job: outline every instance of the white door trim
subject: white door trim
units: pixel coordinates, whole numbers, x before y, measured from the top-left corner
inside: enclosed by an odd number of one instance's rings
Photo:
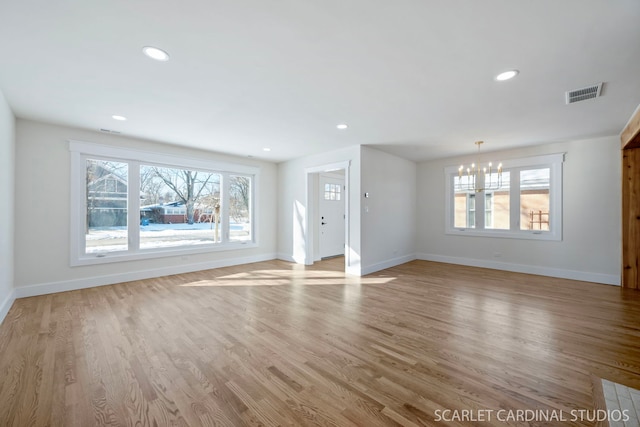
[[[305,254],[304,265],[313,265],[315,255],[314,250],[315,234],[315,230],[312,226],[311,219],[315,217],[316,212],[318,208],[316,199],[318,195],[314,193],[312,174],[324,172],[329,172],[344,169],[345,173],[344,183],[345,187],[344,195],[345,199],[345,269],[350,266],[350,167],[351,161],[345,161],[305,168],[305,182],[306,194],[305,199],[307,210],[303,223]]]

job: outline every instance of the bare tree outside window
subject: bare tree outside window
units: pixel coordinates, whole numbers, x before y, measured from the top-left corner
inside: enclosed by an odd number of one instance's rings
[[[165,202],[165,197],[167,195],[162,193],[166,188],[163,181],[156,179],[156,174],[153,167],[140,167],[140,186],[141,198],[145,205],[156,204]],[[171,192],[167,192],[171,197],[168,201],[173,201],[173,196]]]
[[[188,170],[156,167],[151,167],[153,174],[163,182],[177,197],[177,199],[184,203],[186,210],[187,224],[194,224],[195,209],[196,203],[207,188],[207,184],[215,174]],[[143,167],[141,167],[141,175]]]
[[[251,189],[250,184],[251,182],[249,177],[239,176],[231,176],[230,187],[231,198],[232,202],[230,207],[231,209],[231,215],[236,222],[241,222],[246,221],[248,217],[250,194]]]
[[[145,200],[140,207],[141,220],[140,249],[148,249],[198,245],[210,243],[221,243],[220,223],[220,194],[221,174],[194,170],[146,165],[140,165],[140,191]]]
[[[124,260],[149,258],[214,251],[235,250],[257,244],[253,230],[255,178],[260,168],[201,159],[182,158],[150,152],[145,154],[145,162],[141,161],[140,152],[73,141],[68,145],[71,152],[73,180],[71,186],[72,219],[71,240],[71,265],[100,264]]]
[[[229,198],[229,213],[234,222],[231,226],[229,241],[247,241],[251,240],[251,206],[250,202],[251,198],[251,178],[246,176],[236,175],[230,175]]]

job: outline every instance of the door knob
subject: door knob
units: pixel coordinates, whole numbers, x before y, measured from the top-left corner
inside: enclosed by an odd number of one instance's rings
[[[322,222],[321,221],[321,225],[325,225],[328,223]]]

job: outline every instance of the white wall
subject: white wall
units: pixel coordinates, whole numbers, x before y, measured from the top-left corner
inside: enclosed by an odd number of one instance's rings
[[[413,162],[363,145],[361,153],[361,221],[362,273],[366,274],[406,262],[415,259],[416,243],[416,216],[417,204],[416,175],[417,165]],[[369,193],[369,197],[364,199],[364,193]]]
[[[307,219],[308,209],[306,200],[307,196],[306,169],[341,162],[350,162],[349,175],[344,178],[348,181],[349,191],[348,202],[350,206],[349,229],[349,254],[350,264],[347,271],[356,274],[360,274],[360,218],[358,213],[360,208],[360,147],[354,146],[347,148],[283,162],[278,165],[278,192],[280,196],[278,203],[278,255],[280,259],[302,263],[306,262],[306,240],[304,224]],[[314,220],[309,219],[310,226]]]
[[[303,225],[307,215],[306,196],[306,169],[319,166],[348,161],[352,162],[347,179],[349,190],[349,239],[347,272],[362,275],[415,259],[416,193],[416,163],[391,155],[370,147],[353,146],[343,149],[281,163],[278,172],[280,198],[278,214],[278,258],[305,263],[307,237]],[[310,227],[316,231],[312,226],[317,220],[310,217]],[[369,192],[371,197],[364,199],[363,192]]]
[[[19,119],[16,128],[15,194],[16,208],[15,232],[17,237],[15,244],[15,284],[18,297],[125,281],[234,264],[276,258],[276,234],[277,168],[275,164],[180,147],[153,142]],[[67,146],[69,139],[181,156],[232,162],[261,167],[258,217],[259,235],[259,247],[233,251],[218,252],[89,266],[69,267],[70,217],[70,153]]]
[[[281,163],[274,164],[147,141],[14,118],[4,99],[0,99],[0,186],[2,199],[9,202],[15,197],[15,214],[9,210],[0,211],[1,245],[0,304],[10,298],[78,288],[272,258],[305,260],[303,225],[306,215],[306,168],[349,161],[350,251],[352,262],[347,271],[357,274],[364,274],[412,259],[416,253],[419,258],[615,284],[619,283],[621,247],[621,163],[618,137],[611,137],[539,146],[489,154],[496,160],[562,152],[567,153],[564,169],[564,221],[563,240],[559,242],[451,236],[444,233],[444,167],[468,162],[471,158],[455,158],[415,164],[372,148],[355,146]],[[261,168],[259,231],[261,247],[235,251],[188,255],[187,259],[174,257],[70,268],[69,263],[69,179],[70,154],[67,148],[69,139],[171,154],[254,165]],[[363,192],[369,192],[371,197],[365,200]],[[498,260],[493,253],[503,254]]]
[[[518,239],[454,236],[445,234],[445,214],[444,167],[466,163],[475,160],[471,158],[453,158],[423,163],[418,166],[418,258],[438,261],[480,266],[611,284],[620,284],[621,236],[621,165],[620,142],[618,136],[567,142],[485,154],[496,162],[515,158],[563,152],[567,153],[563,169],[563,241],[538,241]]]
[[[2,205],[0,212],[0,322],[4,319],[14,299],[13,287],[14,281],[14,257],[13,253],[14,237],[14,171],[15,137],[15,118],[1,91],[0,93],[0,198]]]

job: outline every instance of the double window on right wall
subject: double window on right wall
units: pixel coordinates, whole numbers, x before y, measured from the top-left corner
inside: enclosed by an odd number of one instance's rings
[[[454,166],[445,168],[447,202],[446,207],[446,230],[447,234],[546,240],[562,240],[562,166],[565,154],[554,154],[528,158],[503,160],[503,168],[500,173],[495,170],[485,172],[481,169],[474,179],[467,171]]]

